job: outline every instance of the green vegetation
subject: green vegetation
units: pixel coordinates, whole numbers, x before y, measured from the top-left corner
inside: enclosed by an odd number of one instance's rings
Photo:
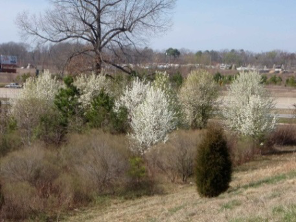
[[[296,177],[296,171],[292,171],[286,174],[282,174],[271,177],[270,177],[247,184],[241,187],[241,188],[246,189],[252,188],[256,188],[265,184],[275,184],[281,181],[294,178]]]
[[[69,76],[68,76],[64,78],[64,80],[65,88],[61,88],[56,96],[54,103],[62,115],[62,124],[66,127],[69,123],[70,119],[74,118],[79,117],[82,115],[82,111],[80,108],[80,102],[78,101],[79,95],[79,91],[76,86],[73,85],[74,81],[73,77]]]
[[[221,73],[217,72],[216,74],[215,72],[213,79],[214,77],[214,81],[220,85],[224,85],[231,84],[234,80],[236,76],[237,75],[222,75]]]
[[[127,119],[127,111],[125,107],[119,107],[118,113],[114,111],[114,98],[113,98],[107,94],[102,90],[101,91],[97,96],[95,96],[91,103],[91,108],[86,111],[85,116],[86,121],[89,127],[94,128],[101,128],[101,129],[109,131],[113,133],[126,133],[127,131],[128,126]]]
[[[237,206],[243,205],[242,204],[242,202],[238,200],[232,200],[226,203],[221,206],[221,210],[230,210],[236,207]]]
[[[207,132],[203,140],[198,147],[196,162],[196,183],[198,192],[201,196],[208,197],[214,197],[224,192],[228,189],[231,179],[232,169],[232,165],[229,154],[226,140],[225,140],[222,129],[210,127]]]
[[[296,81],[294,76],[292,76],[286,79],[286,84],[284,85],[292,87],[296,87]]]

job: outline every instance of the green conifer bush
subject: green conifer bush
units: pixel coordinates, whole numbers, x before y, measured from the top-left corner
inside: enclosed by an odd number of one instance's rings
[[[200,195],[204,197],[213,197],[217,196],[228,189],[230,181],[231,181],[232,165],[228,149],[226,139],[224,138],[223,129],[211,126],[210,126],[205,136],[202,141],[198,146],[197,154],[196,159],[196,180],[197,190]]]

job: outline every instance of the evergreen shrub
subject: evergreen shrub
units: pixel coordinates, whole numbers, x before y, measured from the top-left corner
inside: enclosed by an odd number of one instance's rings
[[[215,128],[212,126],[210,126],[203,140],[198,146],[197,154],[196,159],[196,180],[197,190],[200,195],[204,197],[214,197],[224,192],[228,189],[230,181],[231,181],[232,165],[227,145],[227,142],[224,136],[222,128]]]

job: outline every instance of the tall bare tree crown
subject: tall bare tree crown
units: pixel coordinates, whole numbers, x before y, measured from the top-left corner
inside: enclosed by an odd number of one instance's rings
[[[83,43],[87,46],[82,51],[81,49],[76,52],[77,55],[85,53],[93,57],[96,71],[99,73],[103,63],[108,64],[123,69],[111,59],[107,55],[111,53],[114,55],[124,55],[124,49],[131,47],[136,47],[140,44],[145,42],[152,35],[166,31],[171,24],[171,13],[176,0],[51,0],[52,8],[38,16],[25,13],[19,14],[17,18],[16,23],[24,36],[45,42],[59,43],[65,41],[77,41]]]

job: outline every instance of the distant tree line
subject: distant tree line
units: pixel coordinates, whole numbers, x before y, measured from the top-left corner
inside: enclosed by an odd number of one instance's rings
[[[296,54],[279,50],[258,53],[242,50],[222,50],[218,51],[214,50],[199,51],[195,52],[187,49],[179,49],[171,48],[164,50],[154,50],[147,47],[139,49],[131,48],[126,47],[123,54],[121,49],[105,52],[109,59],[115,64],[119,64],[127,69],[133,70],[132,65],[140,64],[144,66],[154,63],[196,64],[209,65],[215,65],[223,63],[238,66],[236,67],[252,65],[271,68],[275,65],[284,65],[285,69],[292,69],[296,68]],[[88,54],[80,54],[80,50],[88,46],[78,43],[71,43],[67,42],[55,44],[39,45],[33,47],[28,44],[24,43],[9,42],[0,44],[0,55],[14,55],[18,57],[18,65],[25,68],[29,63],[42,69],[50,69],[58,73],[62,73],[66,71],[73,73],[79,73],[94,70],[93,64]],[[79,57],[75,54],[79,52]],[[109,64],[103,64],[106,66]]]

